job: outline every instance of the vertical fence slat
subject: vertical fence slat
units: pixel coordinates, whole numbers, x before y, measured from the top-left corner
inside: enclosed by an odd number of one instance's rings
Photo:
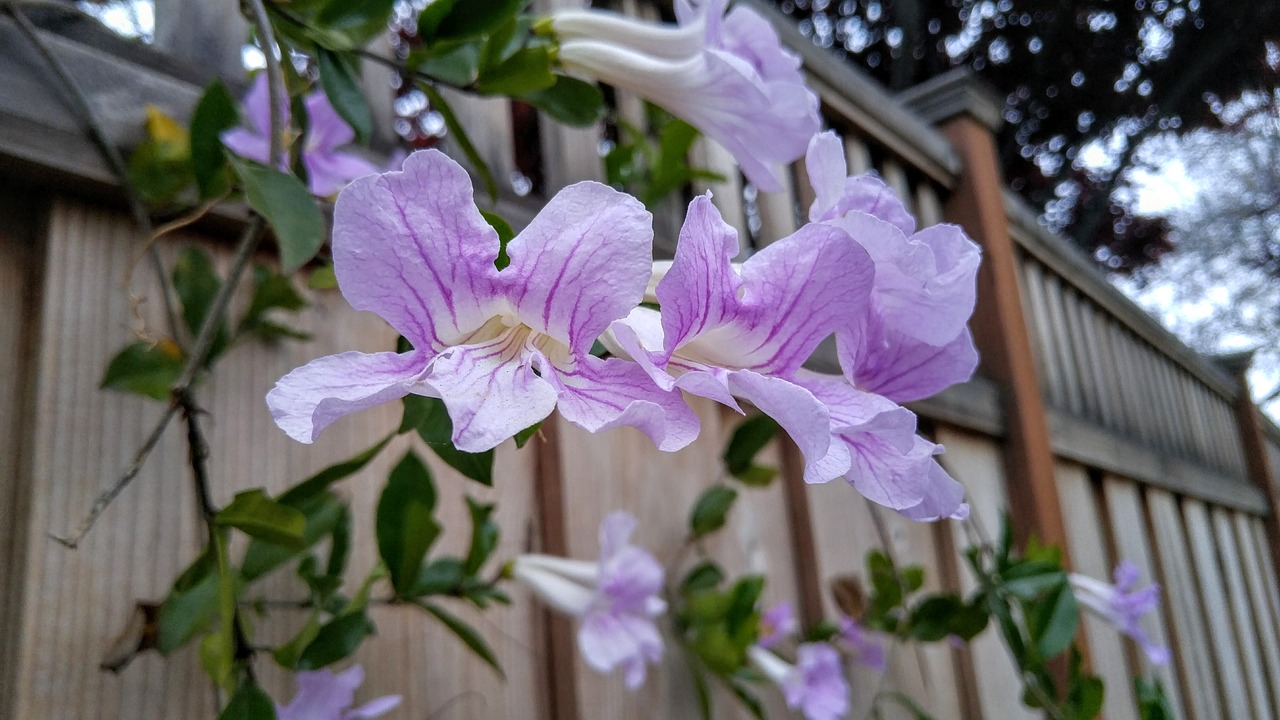
[[[1239,549],[1249,597],[1249,611],[1258,627],[1258,639],[1265,662],[1264,677],[1269,679],[1268,683],[1273,711],[1280,715],[1280,682],[1275,680],[1280,677],[1280,630],[1270,604],[1266,575],[1257,547],[1254,541],[1248,516],[1234,511],[1231,515],[1236,542]]]
[[[1249,592],[1245,585],[1242,557],[1237,550],[1230,511],[1220,507],[1211,509],[1212,528],[1218,545],[1222,574],[1226,582],[1224,589],[1229,600],[1235,643],[1243,662],[1244,678],[1247,682],[1253,717],[1257,720],[1265,720],[1274,717],[1270,704],[1268,685],[1265,678],[1260,650],[1258,645],[1261,625],[1250,610]]]
[[[1140,489],[1134,482],[1110,476],[1104,476],[1103,491],[1117,560],[1129,560],[1140,569],[1140,582],[1143,586],[1160,580],[1152,548],[1156,538],[1148,533],[1152,525],[1143,504]],[[1139,664],[1145,675],[1156,675],[1162,682],[1175,718],[1184,718],[1184,696],[1185,686],[1179,682],[1176,658],[1173,663],[1158,667],[1151,664],[1144,654],[1138,653]],[[1153,641],[1175,652],[1170,640],[1172,635],[1165,617],[1172,617],[1170,591],[1167,587],[1162,589],[1161,610],[1143,617],[1142,627]]]
[[[1056,475],[1063,508],[1068,508],[1071,516],[1067,537],[1075,571],[1098,578],[1109,578],[1111,564],[1105,544],[1104,520],[1085,468],[1071,463],[1057,462]],[[1085,612],[1083,625],[1093,664],[1093,670],[1105,683],[1103,715],[1109,720],[1137,720],[1137,715],[1130,671],[1122,638],[1108,622]]]

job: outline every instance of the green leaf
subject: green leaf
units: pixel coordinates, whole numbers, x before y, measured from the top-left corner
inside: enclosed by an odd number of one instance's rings
[[[468,137],[464,128],[443,96],[430,83],[420,83],[419,86],[428,97],[430,105],[438,111],[444,119],[449,132],[457,143],[474,170],[480,175],[492,202],[497,202],[498,188],[490,169]]]
[[[950,635],[954,616],[964,611],[965,605],[958,595],[951,594],[929,596],[921,602],[912,610],[908,625],[910,636],[922,642],[932,642],[940,640]]]
[[[533,105],[561,123],[577,127],[586,127],[595,124],[603,116],[605,108],[603,94],[595,84],[558,74],[552,87],[534,92],[525,93],[519,97]]]
[[[246,681],[239,686],[227,705],[218,716],[218,720],[276,720],[277,717],[274,704],[270,697],[259,687],[251,681]]]
[[[329,556],[326,567],[326,575],[340,580],[346,568],[351,549],[352,515],[349,505],[338,503],[341,513],[338,521],[333,528]]]
[[[505,675],[497,658],[484,638],[471,626],[434,603],[423,601],[417,603],[420,607],[437,618],[470,649],[493,669],[501,677],[505,679]]]
[[[444,39],[470,38],[483,35],[494,30],[514,16],[525,0],[436,0],[427,6],[419,16],[418,33],[425,43],[431,43]]]
[[[477,80],[476,89],[478,93],[496,95],[519,95],[548,90],[556,84],[556,78],[552,72],[552,52],[549,45],[533,45],[522,49],[506,60],[495,66],[484,70]]]
[[[389,435],[365,450],[343,461],[330,466],[318,472],[282,494],[278,498],[280,502],[296,507],[296,504],[325,492],[330,485],[363,469],[390,442],[394,435]]]
[[[521,16],[513,16],[495,29],[485,40],[481,56],[480,67],[482,71],[495,67],[514,55],[528,43],[533,20],[529,17]]]
[[[347,60],[348,56],[340,55],[327,49],[318,49],[316,55],[319,69],[321,85],[331,104],[344,121],[353,129],[359,142],[367,144],[373,129],[373,119],[371,111],[355,77],[357,71]],[[348,1],[337,3],[354,5],[371,3],[352,3]],[[382,3],[386,0],[375,0]]]
[[[758,615],[756,608],[765,586],[765,577],[758,575],[748,575],[739,579],[730,592],[732,597],[729,609],[725,616],[725,622],[730,634],[740,639],[743,637],[740,631],[748,628],[751,632],[747,642],[740,643],[739,649],[745,652],[747,645],[754,641],[758,623]]]
[[[374,625],[362,610],[338,616],[322,626],[315,637],[301,654],[296,664],[297,670],[313,670],[327,666],[350,656],[359,646],[362,641],[374,632]]]
[[[289,669],[295,668],[303,652],[315,639],[319,633],[321,626],[318,614],[313,612],[304,626],[289,642],[276,649],[273,654],[273,659],[282,667]]]
[[[376,510],[376,532],[379,554],[389,570],[392,584],[397,596],[406,596],[418,579],[426,554],[441,532],[441,527],[433,516],[436,502],[436,493],[430,473],[426,465],[412,450],[393,468],[383,490]]]
[[[729,687],[734,695],[757,720],[766,720],[767,716],[763,705],[759,699],[755,694],[753,689],[745,684],[735,679],[729,683]]]
[[[458,593],[464,581],[463,563],[460,559],[452,557],[444,557],[431,562],[423,567],[411,593],[415,598],[430,595],[453,595]]]
[[[726,523],[726,516],[737,496],[737,491],[724,485],[716,485],[704,491],[698,499],[691,513],[689,522],[691,531],[694,538],[702,538],[720,529]]]
[[[255,538],[288,548],[301,549],[305,546],[303,537],[307,522],[305,515],[298,510],[271,499],[262,489],[252,489],[236,494],[231,504],[217,513],[216,522],[219,526],[233,527]]]
[[[686,593],[710,590],[716,587],[725,579],[725,575],[718,565],[712,561],[706,561],[692,568],[686,575],[681,585],[681,590]]]
[[[1078,625],[1079,613],[1077,602],[1069,585],[1065,582],[1045,596],[1043,600],[1037,603],[1031,612],[1028,623],[1031,636],[1035,640],[1037,649],[1043,658],[1051,658],[1066,650],[1074,639]]]
[[[316,204],[306,187],[298,178],[258,164],[232,158],[231,163],[242,183],[249,204],[269,222],[279,245],[282,272],[292,273],[313,258],[323,244],[325,235],[324,221]]]
[[[302,538],[302,548],[281,546],[259,539],[253,539],[246,550],[241,566],[241,574],[247,580],[253,580],[275,569],[297,555],[301,550],[312,546],[325,536],[335,532],[350,510],[331,493],[325,492],[321,494],[302,498],[289,498],[286,494],[279,497],[277,502],[300,511],[307,520]]]
[[[517,433],[513,438],[517,448],[523,448],[540,430],[543,422],[541,421]]]
[[[1094,720],[1101,713],[1105,697],[1105,687],[1103,681],[1095,676],[1086,676],[1072,684],[1068,700],[1072,720]],[[1142,714],[1142,720],[1147,720],[1146,716]]]
[[[211,305],[222,284],[222,280],[218,275],[208,254],[198,246],[186,246],[179,254],[172,275],[173,286],[182,306],[183,321],[192,337],[197,337],[200,333]],[[220,320],[206,365],[210,363],[226,349],[228,338],[225,320]]]
[[[359,47],[381,34],[386,33],[390,14],[394,6],[394,0],[328,0],[316,16],[316,23],[331,33],[340,35],[351,48]]]
[[[194,109],[189,128],[191,163],[201,200],[207,200],[225,193],[230,189],[230,178],[226,169],[227,157],[220,138],[222,133],[236,126],[239,122],[239,116],[235,100],[220,81],[215,80],[206,87],[201,98]]]
[[[466,87],[475,82],[479,72],[483,48],[480,42],[450,41],[428,49],[420,48],[411,52],[406,62],[419,73],[456,87]]]
[[[779,425],[771,417],[761,414],[741,422],[731,436],[722,456],[726,469],[733,475],[740,478],[753,467],[756,455],[770,443],[779,430]]]
[[[1056,563],[1025,561],[1009,567],[1001,576],[1004,581],[1001,588],[1023,600],[1033,600],[1048,590],[1067,582],[1067,576]]]
[[[308,278],[307,284],[310,289],[317,290],[333,290],[338,288],[337,280],[332,264],[325,264],[314,269],[311,273]]]
[[[767,488],[778,475],[779,473],[778,469],[766,466],[752,465],[739,473],[735,473],[735,477],[745,486],[756,488]]]
[[[443,402],[437,398],[430,398],[410,394],[403,399],[405,409],[401,427],[412,425],[422,438],[443,461],[465,476],[487,486],[492,486],[494,451],[490,450],[479,453],[470,453],[459,450],[452,443],[452,421]]]
[[[228,549],[228,532],[218,529],[210,533],[211,541],[215,549],[218,571],[218,610],[219,624],[217,632],[205,640],[209,641],[209,653],[202,647],[202,655],[212,656],[217,660],[207,665],[213,680],[229,692],[234,685],[234,664],[236,659],[237,635],[236,626],[240,584],[239,577],[231,566]]]
[[[164,340],[157,344],[139,341],[131,344],[119,352],[110,362],[101,383],[102,388],[138,394],[158,400],[167,400],[170,396],[172,387],[177,381],[182,373],[184,358],[180,349],[172,341]]]
[[[274,337],[280,333],[281,327],[267,320],[267,313],[277,310],[293,312],[306,308],[308,304],[295,287],[291,279],[264,266],[258,265],[253,270],[253,292],[250,305],[240,323],[237,333],[254,332],[267,337]],[[301,335],[304,340],[310,336],[286,329],[286,334],[296,337]]]
[[[153,106],[146,106],[146,137],[134,150],[128,159],[127,173],[134,188],[148,205],[161,207],[173,204],[194,179],[191,161],[189,136],[185,127]]]
[[[1175,720],[1172,710],[1160,679],[1155,677],[1150,684],[1140,676],[1134,680],[1140,715],[1140,720]]]
[[[218,612],[218,597],[219,579],[217,574],[211,572],[195,584],[183,590],[175,590],[165,599],[158,613],[157,650],[166,655],[183,646],[211,625]]]
[[[463,565],[463,571],[467,576],[475,575],[491,555],[499,540],[500,534],[499,527],[491,518],[496,505],[478,502],[467,496],[466,501],[471,519],[472,531],[468,553]]]
[[[482,216],[491,227],[497,232],[499,240],[499,252],[495,262],[495,267],[499,270],[505,269],[510,263],[510,259],[507,253],[507,246],[516,234],[508,222],[499,215],[484,210],[480,210]],[[517,444],[522,446],[523,442]]]

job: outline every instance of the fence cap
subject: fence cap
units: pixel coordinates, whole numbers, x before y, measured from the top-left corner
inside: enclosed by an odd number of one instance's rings
[[[996,90],[967,68],[957,68],[900,92],[897,97],[904,105],[932,123],[937,124],[959,115],[970,115],[993,131],[998,131],[1003,124],[1002,113],[1004,103]]]

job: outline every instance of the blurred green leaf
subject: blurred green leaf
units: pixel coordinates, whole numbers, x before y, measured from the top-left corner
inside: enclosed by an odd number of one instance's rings
[[[561,123],[576,127],[588,127],[599,121],[604,113],[605,107],[603,94],[595,84],[564,75],[556,75],[554,84],[548,88],[532,92],[526,92],[518,97],[533,105]]]
[[[278,242],[282,272],[292,273],[313,258],[323,244],[325,236],[324,221],[316,204],[306,187],[298,178],[254,163],[232,158],[231,162],[244,188],[249,204],[266,219],[271,226]]]
[[[490,450],[478,453],[469,453],[457,449],[452,443],[452,421],[443,402],[439,399],[410,394],[404,398],[403,403],[405,408],[401,428],[414,427],[420,436],[443,461],[465,476],[487,486],[492,486],[494,451]]]
[[[333,533],[344,520],[344,515],[349,512],[344,503],[331,493],[324,492],[319,495],[310,495],[299,498],[289,497],[287,493],[278,497],[278,502],[302,513],[305,518],[305,526],[302,536],[302,547],[278,545],[261,539],[253,539],[246,550],[241,566],[241,573],[245,579],[251,581],[273,570],[298,555],[300,549],[313,546],[322,538]]]
[[[201,199],[207,200],[226,193],[230,187],[230,178],[227,168],[227,156],[221,141],[221,134],[237,125],[240,120],[235,100],[218,79],[208,85],[193,112],[189,128],[191,164]]]
[[[727,514],[731,508],[737,496],[737,491],[724,485],[716,485],[701,493],[692,510],[689,521],[691,531],[693,538],[702,538],[720,529],[725,524]]]
[[[201,248],[194,246],[186,246],[180,252],[175,264],[172,276],[173,287],[181,303],[183,319],[191,337],[198,337],[214,299],[223,283],[218,275],[208,254]],[[225,320],[220,320],[206,366],[210,364],[227,348],[228,334]]]
[[[273,659],[282,667],[289,669],[295,668],[303,652],[317,637],[321,628],[321,624],[318,614],[313,612],[309,617],[307,622],[299,632],[287,643],[276,649],[273,654]]]
[[[1071,644],[1076,634],[1079,617],[1078,604],[1070,587],[1065,581],[1037,602],[1030,611],[1028,620],[1029,630],[1039,652],[1043,658],[1051,658],[1066,650]]]
[[[538,434],[542,426],[542,421],[537,423],[517,433],[513,438],[518,449],[524,447],[528,441]]]
[[[525,95],[551,89],[556,83],[556,78],[552,73],[552,49],[546,45],[534,45],[523,48],[509,58],[497,65],[483,70],[477,80],[476,89],[478,93],[496,95]]]
[[[376,517],[376,533],[379,553],[390,573],[392,584],[397,596],[407,596],[417,581],[426,554],[441,532],[441,527],[434,517],[436,493],[428,467],[412,450],[392,470],[378,502]]]
[[[470,649],[493,669],[501,677],[505,679],[505,675],[496,656],[482,635],[472,627],[437,604],[427,601],[421,601],[416,603],[423,609],[437,618]]]
[[[472,530],[468,553],[463,565],[463,570],[466,575],[476,575],[496,547],[500,536],[499,526],[491,519],[497,505],[478,502],[467,496],[466,501],[471,520]]]
[[[507,221],[495,213],[481,210],[481,214],[489,225],[497,232],[499,239],[499,253],[495,260],[495,267],[499,270],[505,269],[510,263],[510,259],[507,253],[507,247],[509,243],[515,236],[515,232]],[[518,445],[524,445],[517,440]]]
[[[373,119],[371,111],[357,81],[358,69],[351,61],[353,56],[340,54],[322,48],[317,50],[316,58],[320,75],[320,83],[331,104],[344,121],[353,129],[359,142],[367,144],[373,130]],[[351,4],[372,4],[356,2]],[[373,0],[380,3],[385,0]],[[348,4],[340,2],[334,4]]]
[[[181,375],[185,358],[177,345],[166,339],[157,344],[139,341],[128,345],[113,358],[106,369],[101,385],[105,389],[110,389],[142,395],[158,400],[169,400],[172,387]]]
[[[717,564],[712,561],[704,561],[690,570],[686,575],[681,585],[681,590],[686,593],[710,590],[718,586],[726,577]]]
[[[330,32],[341,35],[353,49],[361,46],[378,36],[387,32],[390,14],[394,6],[394,0],[329,0],[320,9],[316,17],[316,23]]]
[[[338,288],[336,276],[332,264],[326,264],[315,268],[308,277],[307,283],[309,288],[315,290],[333,290]]]
[[[299,657],[295,668],[299,670],[315,670],[332,664],[350,656],[359,646],[362,641],[374,632],[374,625],[362,610],[338,616],[322,626],[316,635]]]
[[[245,681],[239,686],[227,705],[218,716],[218,720],[276,720],[277,716],[274,703],[268,695],[252,681]]]
[[[494,30],[514,16],[525,0],[433,0],[418,17],[418,33],[424,42],[430,44],[441,40],[478,37]]]
[[[156,207],[163,207],[174,203],[180,194],[195,181],[192,163],[189,135],[186,128],[154,106],[148,105],[146,109],[146,137],[133,151],[129,157],[127,170],[131,183],[147,204]]]
[[[291,279],[264,266],[258,265],[253,269],[253,294],[249,306],[239,324],[236,334],[251,332],[268,339],[284,336],[300,339],[310,339],[309,334],[285,327],[271,321],[268,317],[268,313],[278,310],[293,312],[306,308],[308,304],[295,287]]]
[[[320,494],[327,490],[330,485],[363,469],[391,440],[394,435],[389,435],[365,450],[348,459],[330,466],[316,473],[283,493],[278,498],[280,502],[293,506],[302,501]]]
[[[449,595],[456,594],[460,589],[464,580],[463,562],[458,558],[446,557],[432,561],[422,568],[411,594],[415,597],[420,597],[430,595]]]
[[[218,597],[219,579],[216,573],[210,572],[195,584],[182,590],[174,590],[163,602],[158,613],[157,650],[166,655],[183,646],[211,625],[218,612]]]
[[[219,526],[233,527],[255,538],[288,548],[299,549],[305,547],[303,536],[306,526],[306,517],[298,510],[273,500],[261,489],[252,489],[235,494],[232,503],[217,513],[216,522]]]
[[[767,415],[760,414],[741,422],[735,429],[728,442],[722,456],[726,469],[736,477],[749,470],[754,464],[755,458],[775,437],[779,429],[777,422]]]

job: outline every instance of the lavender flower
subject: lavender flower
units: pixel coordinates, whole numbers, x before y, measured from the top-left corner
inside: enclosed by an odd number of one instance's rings
[[[798,630],[799,625],[790,602],[784,601],[766,611],[761,615],[759,637],[757,644],[765,648],[771,648]]]
[[[1158,665],[1167,664],[1170,658],[1168,649],[1155,644],[1142,628],[1140,622],[1145,614],[1155,611],[1160,601],[1160,587],[1156,583],[1138,590],[1131,590],[1139,579],[1140,571],[1132,562],[1126,560],[1119,563],[1114,570],[1114,584],[1109,584],[1095,578],[1073,573],[1069,575],[1070,584],[1078,601],[1093,613],[1097,614],[1141,646],[1151,663]]]
[[[337,149],[350,143],[354,138],[354,131],[339,115],[322,91],[315,91],[307,96],[305,103],[309,124],[301,159],[307,172],[310,192],[318,197],[328,197],[337,193],[353,179],[379,172],[379,168],[372,163],[354,154]],[[222,133],[221,139],[226,147],[239,156],[265,164],[269,162],[270,132],[270,100],[266,74],[260,72],[244,99],[244,106],[247,124]],[[283,159],[279,169],[286,170],[288,165]],[[284,117],[288,117],[287,106]]]
[[[383,715],[400,705],[402,698],[398,696],[385,696],[374,700],[358,708],[351,709],[355,691],[363,683],[364,671],[358,664],[336,675],[327,669],[296,673],[297,693],[287,706],[276,706],[277,720],[369,720]]]
[[[662,567],[649,552],[627,543],[637,526],[636,518],[625,512],[613,512],[604,519],[600,528],[601,555],[596,563],[543,555],[522,555],[514,561],[512,571],[515,578],[525,583],[542,599],[557,609],[582,620],[578,635],[579,648],[588,665],[604,674],[622,667],[627,688],[636,690],[646,677],[646,663],[659,663],[663,654],[663,643],[654,619],[666,612],[666,603],[661,597],[664,575]]]
[[[793,665],[756,644],[748,648],[748,656],[760,671],[782,689],[788,707],[802,712],[807,720],[835,720],[844,716],[849,710],[849,689],[839,653],[827,643],[804,643],[797,650],[797,662]]]
[[[884,648],[872,638],[870,631],[858,621],[850,617],[843,617],[839,624],[839,639],[852,655],[856,663],[884,673],[887,669],[887,658]]]
[[[470,453],[490,449],[558,409],[567,420],[593,432],[621,425],[638,426],[665,452],[685,447],[698,433],[698,420],[678,394],[657,387],[639,365],[616,358],[603,360],[589,354],[594,340],[610,323],[638,305],[649,277],[652,234],[651,217],[637,200],[598,183],[584,182],[563,189],[507,247],[511,265],[498,271],[499,236],[477,210],[469,177],[457,163],[435,150],[412,153],[404,162],[404,171],[360,178],[343,191],[334,209],[333,264],[342,294],[354,308],[376,312],[413,344],[410,352],[344,353],[320,358],[284,376],[266,397],[277,424],[297,441],[309,443],[338,417],[414,393],[442,398],[453,421],[453,443]]]
[[[808,139],[820,128],[817,97],[805,86],[798,57],[784,49],[775,31],[764,18],[742,5],[725,14],[727,0],[675,1],[678,26],[659,26],[604,11],[564,10],[552,15],[551,24],[561,41],[558,57],[565,67],[638,94],[669,110],[724,146],[737,158],[745,175],[764,191],[778,191],[785,165],[801,157]]]

